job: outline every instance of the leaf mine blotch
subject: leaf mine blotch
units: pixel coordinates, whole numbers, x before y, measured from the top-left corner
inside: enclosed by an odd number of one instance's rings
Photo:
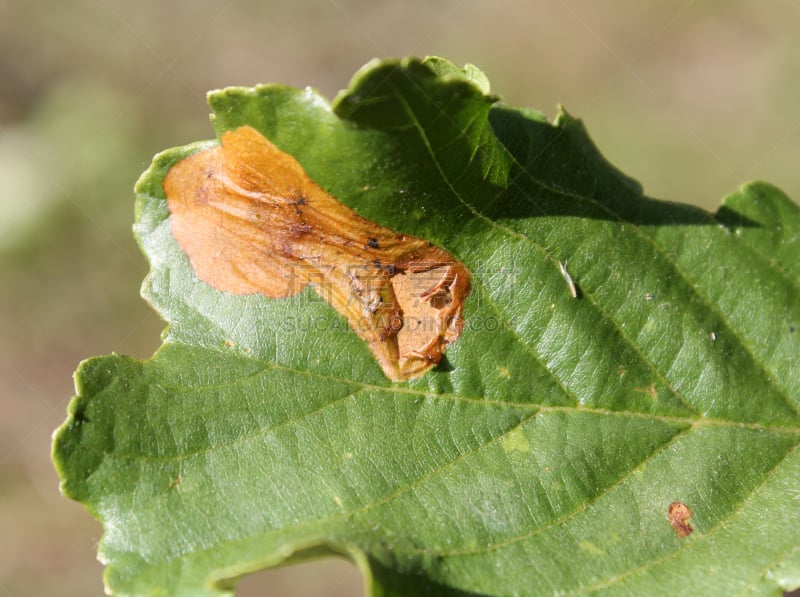
[[[470,275],[466,267],[447,252],[425,240],[391,230],[356,214],[310,179],[296,158],[282,151],[252,127],[244,126],[222,134],[221,145],[197,152],[174,164],[164,180],[172,234],[188,258],[197,277],[217,290],[241,295],[258,293],[271,298],[288,298],[309,285],[345,318],[353,330],[367,343],[386,376],[395,382],[416,378],[439,363],[446,348],[458,338],[463,328],[462,306],[470,290]]]

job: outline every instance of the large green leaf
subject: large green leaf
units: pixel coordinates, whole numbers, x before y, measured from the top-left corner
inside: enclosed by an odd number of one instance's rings
[[[171,234],[162,181],[173,163],[215,142],[200,143],[160,153],[139,181],[135,232],[152,266],[142,292],[169,324],[160,351],[146,362],[115,355],[83,362],[67,420],[55,435],[54,456],[65,495],[82,502],[106,527],[100,548],[108,588],[119,595],[229,595],[238,577],[263,568],[332,552],[353,558],[363,569],[371,595],[772,594],[800,584],[800,209],[767,183],[752,183],[726,198],[717,214],[643,197],[640,187],[603,160],[581,124],[563,111],[551,125],[536,111],[507,107],[488,94],[486,78],[472,66],[462,70],[440,59],[371,62],[331,106],[316,92],[277,85],[227,89],[209,94],[217,134],[248,124],[298,159],[314,181],[359,213],[387,227],[430,240],[459,258],[473,273],[464,332],[436,369],[408,383],[389,383],[366,346],[335,311],[308,289],[289,300],[224,294],[199,281]],[[668,506],[677,500],[691,507],[693,533],[681,538],[668,522]],[[572,275],[576,298],[560,266]]]

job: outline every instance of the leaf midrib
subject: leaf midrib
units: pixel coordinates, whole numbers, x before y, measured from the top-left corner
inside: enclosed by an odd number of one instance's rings
[[[155,456],[104,451],[104,455],[111,458],[147,462],[179,462],[214,451],[249,441],[256,437],[299,422],[366,390],[378,393],[401,394],[434,399],[465,402],[486,406],[511,408],[530,411],[528,416],[550,413],[577,414],[587,414],[601,416],[616,416],[634,419],[640,419],[696,428],[707,426],[787,434],[800,434],[800,426],[783,426],[701,417],[694,418],[671,415],[660,415],[634,411],[596,408],[579,405],[570,406],[542,405],[530,403],[504,402],[496,400],[468,397],[445,392],[439,393],[401,386],[383,386],[350,380],[266,361],[246,354],[241,357],[264,366],[262,370],[246,375],[247,379],[255,378],[272,370],[284,371],[292,374],[309,376],[322,380],[356,386],[345,394],[304,413],[297,417],[288,419],[272,427],[262,428],[246,435],[239,435],[232,441],[207,446],[202,449],[190,452],[165,456]],[[215,385],[161,384],[162,388],[180,388],[193,391],[220,387]],[[224,355],[229,354],[215,348],[205,348]],[[173,346],[197,347],[177,343]]]

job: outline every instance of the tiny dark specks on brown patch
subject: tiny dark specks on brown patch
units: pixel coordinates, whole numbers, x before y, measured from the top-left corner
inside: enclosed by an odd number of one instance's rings
[[[347,319],[352,329],[366,342],[388,378],[397,382],[417,377],[439,363],[446,348],[458,339],[463,327],[462,306],[470,290],[470,274],[465,266],[444,250],[425,240],[391,230],[358,215],[311,180],[295,158],[279,149],[253,127],[244,126],[222,134],[221,145],[197,152],[173,165],[164,180],[172,234],[189,259],[196,277],[220,291],[236,294],[258,293],[271,298],[289,298],[309,285]]]
[[[685,504],[679,501],[677,501],[670,504],[668,510],[668,518],[670,524],[678,536],[684,538],[691,534],[694,530],[689,521],[693,515],[692,510]]]

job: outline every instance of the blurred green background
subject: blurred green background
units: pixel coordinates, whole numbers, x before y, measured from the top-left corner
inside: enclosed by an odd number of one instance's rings
[[[362,0],[196,0],[133,3],[119,0],[0,0],[0,405],[0,596],[102,596],[101,567],[94,554],[102,529],[80,506],[60,497],[49,457],[50,434],[63,420],[72,389],[71,374],[80,359],[113,351],[146,358],[157,348],[162,324],[137,295],[147,267],[132,238],[133,184],[157,150],[212,136],[204,98],[206,89],[269,82],[315,87],[331,98],[355,70],[371,58],[434,54],[482,67],[505,102],[539,108],[552,117],[559,102],[585,121],[599,148],[623,171],[641,181],[648,195],[698,204],[710,209],[742,182],[765,178],[797,200],[800,195],[800,1],[597,1],[452,0],[381,2]],[[361,577],[348,563],[332,561],[257,575],[243,583],[242,595],[360,595]]]

